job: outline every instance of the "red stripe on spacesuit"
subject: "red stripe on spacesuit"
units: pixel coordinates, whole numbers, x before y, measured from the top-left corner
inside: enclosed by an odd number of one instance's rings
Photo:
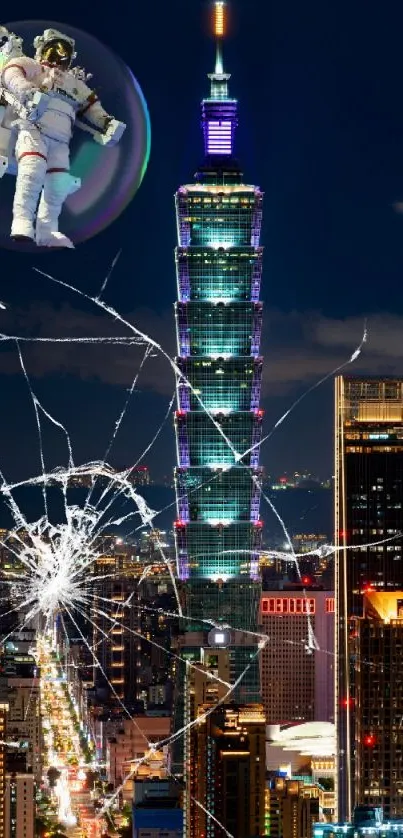
[[[94,104],[98,101],[98,96],[94,93],[92,93],[88,98],[86,105],[81,109],[79,111],[79,115],[81,116]]]
[[[24,156],[36,156],[40,157],[45,160],[46,163],[47,159],[43,154],[35,151],[26,151],[21,154],[18,159],[18,164]]]
[[[69,169],[65,168],[49,168],[51,169],[47,169],[47,173],[56,173],[65,172],[69,172]]]
[[[3,75],[8,70],[12,68],[17,68],[21,70],[25,78],[26,78],[26,71],[24,67],[23,66],[16,63],[12,63],[14,64],[7,64],[3,71]]]

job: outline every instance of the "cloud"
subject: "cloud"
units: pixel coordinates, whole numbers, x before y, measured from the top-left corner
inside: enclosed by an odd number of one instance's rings
[[[297,385],[310,385],[344,364],[343,373],[351,375],[403,375],[403,355],[402,348],[403,318],[386,313],[367,317],[363,316],[340,319],[328,318],[318,312],[293,312],[285,314],[277,311],[268,311],[266,315],[266,327],[263,342],[263,349],[266,356],[263,379],[263,392],[285,392],[292,389]],[[367,328],[367,339],[357,360],[348,365],[349,359],[360,344],[363,336],[365,324]]]
[[[0,311],[0,332],[5,335],[34,339],[29,341],[21,340],[20,346],[29,375],[38,378],[54,375],[72,375],[84,380],[96,379],[110,385],[129,387],[137,371],[145,350],[145,344],[120,346],[103,343],[90,343],[91,339],[132,337],[131,330],[104,313],[96,314],[80,311],[68,305],[56,308],[47,303],[25,309]],[[155,340],[172,356],[175,350],[173,311],[160,315],[144,307],[125,317],[141,331]],[[172,393],[174,386],[174,375],[168,363],[154,351],[142,370],[139,386],[163,393]],[[17,375],[21,370],[15,340],[0,343],[0,374]],[[41,343],[33,338],[53,338],[90,338],[88,343],[80,344],[72,342],[55,343]]]
[[[381,358],[385,357],[389,359],[402,359],[402,336],[403,318],[389,313],[372,315],[368,320],[368,337],[367,354]],[[351,346],[362,331],[364,319],[355,317],[337,321],[332,319],[318,321],[315,337],[320,346],[341,348]]]
[[[309,386],[348,360],[362,340],[365,316],[340,319],[328,318],[317,312],[283,312],[267,308],[264,312],[264,330],[262,340],[262,353],[265,357],[263,381],[263,395],[282,395],[301,386]],[[29,375],[38,378],[54,375],[72,375],[84,380],[96,379],[110,385],[125,387],[131,385],[144,353],[144,346],[116,346],[103,344],[45,343],[21,341],[21,347]],[[104,313],[94,314],[65,305],[57,308],[48,304],[39,304],[25,309],[0,311],[0,333],[22,337],[128,337],[131,331]],[[368,339],[358,360],[344,369],[347,374],[382,375],[403,375],[402,337],[403,331],[403,318],[386,312],[367,318]],[[138,308],[125,318],[161,345],[172,358],[175,353],[174,315],[172,307],[160,314],[146,308]],[[154,351],[142,371],[137,387],[165,395],[173,393],[174,374],[167,360]],[[0,343],[0,373],[13,376],[21,371],[14,341]]]

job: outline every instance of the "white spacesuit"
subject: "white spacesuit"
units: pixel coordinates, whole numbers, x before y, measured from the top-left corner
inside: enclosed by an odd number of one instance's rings
[[[80,181],[70,175],[69,146],[75,121],[83,118],[95,128],[94,137],[104,145],[113,145],[118,142],[126,126],[107,114],[96,96],[80,76],[80,72],[69,68],[75,55],[73,39],[56,30],[48,29],[34,40],[36,51],[34,59],[22,55],[12,58],[3,66],[0,77],[0,86],[4,91],[4,95],[14,97],[20,108],[15,153],[18,167],[11,234],[12,238],[35,240],[38,245],[53,247],[73,247],[72,242],[58,230],[58,221],[65,198],[80,187]],[[36,117],[33,100],[38,97],[38,92],[42,93],[42,109]]]

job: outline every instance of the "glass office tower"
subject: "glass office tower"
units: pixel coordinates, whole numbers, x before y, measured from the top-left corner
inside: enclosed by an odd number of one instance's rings
[[[379,660],[388,655],[388,633],[384,632],[384,650],[374,641],[372,658],[367,660],[365,672],[362,671],[362,655],[357,648],[357,623],[363,617],[365,596],[371,592],[390,593],[403,590],[403,379],[337,376],[335,386],[335,545],[336,632],[335,707],[337,738],[337,788],[338,818],[340,822],[351,821],[354,806],[367,803],[372,788],[388,813],[390,801],[377,785],[377,778],[366,773],[364,786],[368,790],[360,798],[362,788],[357,781],[368,762],[362,750],[380,747],[372,740],[373,731],[361,680],[368,679],[373,689],[380,679]],[[390,741],[395,741],[397,735],[392,717],[388,734]],[[393,762],[388,764],[388,774],[399,772],[403,773]],[[384,752],[382,758],[378,753],[378,765],[386,765]],[[378,631],[373,621],[369,631]],[[385,787],[390,782],[385,774]]]
[[[192,184],[180,187],[176,195],[178,243],[176,254],[178,297],[176,313],[178,358],[176,429],[177,461],[175,476],[178,518],[175,525],[178,574],[183,583],[185,609],[190,618],[184,641],[188,657],[197,657],[200,645],[226,643],[229,649],[231,682],[236,681],[247,666],[247,672],[231,698],[244,703],[259,701],[259,686],[256,636],[244,632],[256,632],[260,591],[258,556],[261,544],[259,447],[263,414],[260,405],[262,359],[259,355],[263,307],[259,299],[262,264],[260,241],[263,195],[258,187],[246,185],[234,153],[238,111],[238,102],[229,95],[229,74],[224,72],[221,54],[221,39],[225,29],[220,23],[224,3],[215,3],[215,33],[217,37],[217,56],[215,70],[210,76],[210,96],[202,101],[201,116],[205,158]],[[226,628],[207,640],[209,619]]]

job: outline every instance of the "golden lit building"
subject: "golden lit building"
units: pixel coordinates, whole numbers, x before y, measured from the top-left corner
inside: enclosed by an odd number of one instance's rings
[[[153,768],[156,776],[165,777],[166,761],[166,749],[162,747],[154,752],[150,752],[151,745],[169,740],[171,730],[171,719],[167,716],[151,716],[143,715],[124,720],[121,727],[107,743],[106,750],[106,772],[108,781],[116,788],[123,784],[123,796],[127,799],[132,799],[134,779],[138,776],[142,778],[154,776]],[[135,770],[135,760],[144,760],[144,768],[140,766]]]
[[[190,817],[187,823],[186,838],[222,838],[223,828],[235,838],[264,835],[265,795],[265,718],[262,705],[220,705],[207,715],[210,705],[201,705],[198,709],[199,723],[192,728],[190,735],[190,770],[189,781]]]
[[[0,744],[0,838],[4,838],[5,832],[5,810],[4,806],[5,802],[5,789],[6,785],[5,780],[5,773],[6,769],[5,764],[5,749],[3,744]],[[0,704],[0,743],[3,743],[6,739],[6,718],[8,710],[8,704]]]
[[[111,700],[124,701],[127,707],[135,700],[137,692],[137,663],[139,658],[138,615],[135,598],[137,589],[134,579],[122,573],[120,567],[120,554],[111,554],[98,557],[93,566],[97,582],[92,586],[93,594],[93,606],[91,615],[91,621],[93,628],[93,645],[97,652],[97,661],[94,667],[94,682],[96,687],[105,693]],[[130,599],[131,606],[124,605]]]
[[[193,789],[194,779],[198,770],[196,762],[196,749],[197,741],[194,730],[191,725],[199,715],[199,710],[201,706],[212,708],[223,700],[228,689],[227,685],[230,677],[230,671],[229,654],[227,648],[206,648],[200,647],[200,660],[195,666],[189,659],[186,664],[185,676],[183,680],[184,693],[183,698],[183,721],[186,729],[183,738],[183,761],[184,775],[192,779],[185,785],[183,806],[184,812],[184,834],[185,838],[198,835],[195,831],[195,822],[198,818],[198,813],[195,808]],[[193,640],[195,645],[202,642],[202,637],[195,633]]]
[[[296,779],[288,779],[284,777],[275,777],[267,782],[266,795],[265,830],[263,834],[269,838],[311,838],[313,831],[313,824],[319,820],[319,800],[321,792],[317,784],[307,784]]]
[[[364,616],[356,621],[355,641],[356,659],[356,700],[359,711],[355,716],[355,747],[356,757],[355,790],[357,800],[366,805],[384,808],[384,819],[403,818],[403,590],[392,592],[369,592],[364,597]]]
[[[403,379],[389,378],[376,379],[338,376],[335,385],[335,532],[336,664],[335,695],[338,763],[337,778],[338,821],[351,821],[353,806],[367,801],[355,797],[361,788],[355,784],[354,742],[357,726],[365,725],[364,719],[356,719],[362,710],[355,693],[354,619],[363,615],[363,596],[367,590],[393,592],[402,589],[403,563]]]
[[[184,721],[187,728],[184,738],[184,773],[188,781],[184,792],[184,838],[221,838],[224,829],[236,838],[262,835],[264,826],[265,782],[265,743],[266,723],[263,707],[259,704],[240,705],[222,703],[227,693],[230,680],[230,655],[226,643],[226,632],[213,629],[210,636],[211,647],[200,649],[200,661],[196,665],[188,660],[184,682]],[[189,725],[197,719],[197,724]],[[196,643],[197,635],[192,639]]]

